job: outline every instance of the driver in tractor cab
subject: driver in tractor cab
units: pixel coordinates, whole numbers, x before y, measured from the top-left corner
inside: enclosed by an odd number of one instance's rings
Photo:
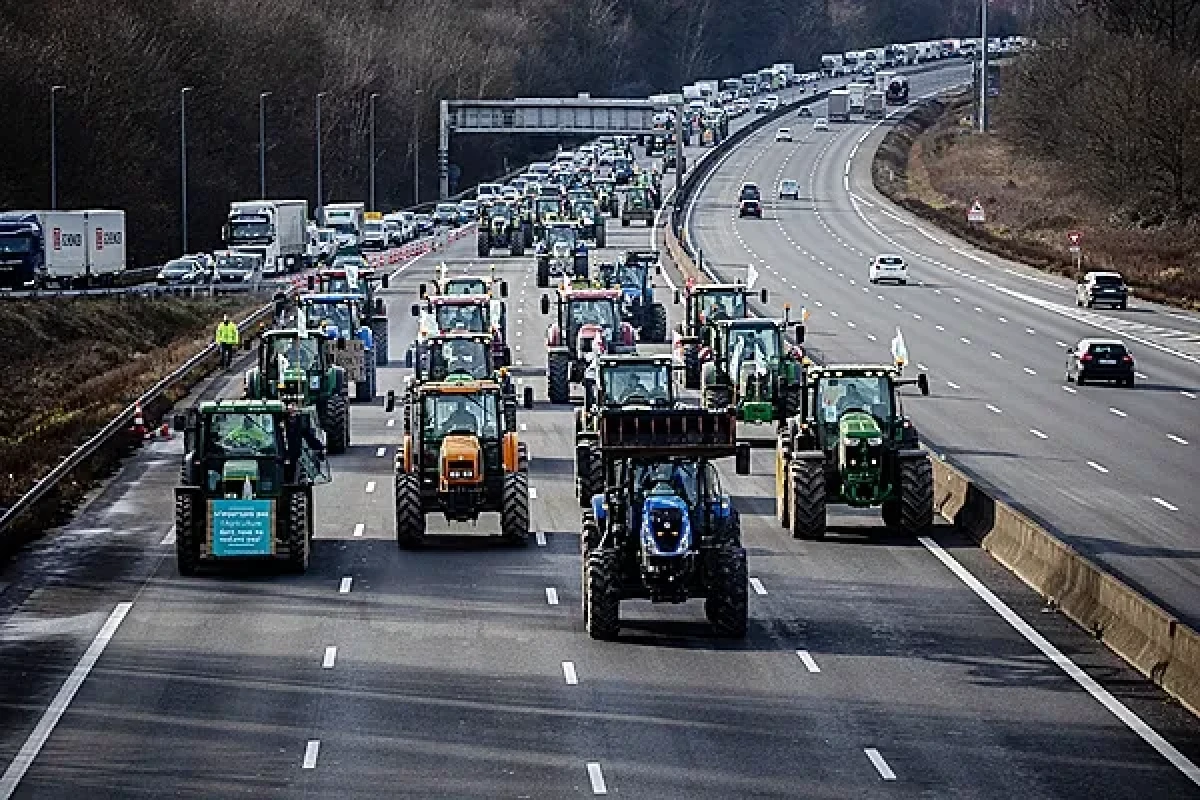
[[[448,417],[443,426],[443,435],[448,435],[453,432],[467,430],[478,435],[479,429],[479,419],[468,406],[465,398],[459,397],[456,401],[456,406],[454,410]]]
[[[479,314],[478,306],[468,305],[462,306],[446,306],[446,328],[451,329],[473,330],[481,328],[482,323]]]

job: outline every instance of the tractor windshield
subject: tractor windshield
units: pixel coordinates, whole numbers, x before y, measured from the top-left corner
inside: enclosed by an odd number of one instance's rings
[[[616,278],[622,287],[633,287],[640,288],[646,285],[646,278],[648,270],[648,265],[642,262],[631,261],[619,264],[617,269]]]
[[[610,405],[625,405],[630,404],[651,405],[666,404],[670,398],[671,373],[669,365],[643,364],[631,364],[627,365],[605,365],[603,373],[603,383],[606,403]]]
[[[478,304],[438,304],[437,309],[437,319],[439,331],[455,331],[486,332],[484,311],[482,306]]]
[[[347,301],[342,303],[311,303],[306,306],[307,316],[307,327],[319,330],[323,330],[331,326],[336,327],[339,335],[343,337],[352,335],[354,330],[352,309]]]
[[[426,440],[439,439],[452,434],[473,434],[482,439],[496,439],[499,435],[496,393],[475,394],[449,393],[426,395],[423,410]]]
[[[577,200],[574,205],[574,213],[575,217],[587,220],[592,218],[595,213],[595,207],[594,202],[590,199],[584,200]]]
[[[551,247],[560,242],[566,242],[572,249],[575,245],[576,239],[576,232],[574,226],[556,226],[548,229],[546,234],[547,242]]]
[[[236,412],[230,411],[208,415],[206,450],[210,454],[221,456],[274,456],[278,454],[275,418],[270,413]]]
[[[319,365],[319,347],[318,342],[315,338],[285,337],[276,337],[271,339],[269,364],[277,367],[277,374],[281,375],[291,369],[297,369],[306,371]]]
[[[570,317],[571,327],[575,329],[586,324],[593,324],[601,326],[607,332],[611,332],[617,325],[617,315],[615,305],[611,298],[590,299],[574,299],[570,301]]]
[[[488,293],[488,286],[486,280],[479,278],[460,278],[447,280],[445,283],[443,294],[450,295],[480,295]]]
[[[556,214],[560,211],[560,205],[558,199],[552,198],[543,198],[538,200],[537,205],[537,211],[539,215]]]
[[[698,295],[699,317],[702,324],[721,319],[741,319],[746,317],[745,296],[742,291],[729,291],[725,292],[707,292]]]
[[[650,204],[647,197],[647,193],[645,189],[637,189],[628,191],[626,197],[626,202],[629,208],[635,210],[644,210],[649,208]]]
[[[690,506],[694,506],[698,501],[697,466],[694,462],[665,462],[637,463],[634,467],[634,484],[639,510],[646,496],[678,496]]]
[[[488,346],[483,342],[471,339],[449,339],[433,343],[429,351],[428,372],[433,375],[462,376],[478,379],[491,377],[488,362]]]
[[[828,424],[836,423],[846,411],[855,409],[868,412],[878,420],[885,422],[892,417],[891,390],[886,376],[859,376],[835,377],[826,375],[817,382],[815,403],[821,422]]]

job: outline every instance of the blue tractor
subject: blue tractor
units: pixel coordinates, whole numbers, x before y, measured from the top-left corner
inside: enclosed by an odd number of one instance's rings
[[[741,542],[740,518],[721,484],[715,461],[735,455],[737,474],[749,474],[750,446],[736,442],[736,418],[731,410],[632,407],[599,410],[597,450],[603,475],[603,491],[594,495],[582,516],[582,553],[583,615],[588,633],[594,639],[615,639],[620,630],[620,601],[627,599],[648,599],[654,602],[682,603],[691,598],[704,598],[706,616],[719,636],[743,638],[747,631],[747,561]]]
[[[337,348],[332,351],[334,364],[344,368],[347,379],[355,384],[355,401],[370,402],[375,398],[377,386],[377,364],[374,338],[370,327],[363,323],[361,316],[362,295],[355,293],[316,293],[300,295],[300,311],[305,314],[304,327],[339,342]]]
[[[667,314],[663,304],[655,301],[653,275],[662,273],[657,252],[629,250],[617,264],[601,264],[601,280],[608,287],[621,289],[623,297],[622,315],[639,333],[640,342],[661,343],[667,340]]]

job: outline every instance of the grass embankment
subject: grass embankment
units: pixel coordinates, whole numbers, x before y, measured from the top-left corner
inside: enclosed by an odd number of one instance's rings
[[[1084,270],[1115,270],[1121,272],[1140,297],[1200,310],[1200,224],[1169,223],[1159,219],[1134,219],[1083,191],[1061,165],[1029,156],[1007,138],[1003,106],[996,109],[992,133],[981,136],[970,131],[971,99],[968,92],[943,102],[931,102],[910,115],[885,137],[872,167],[875,187],[896,203],[991,252],[1072,278],[1077,277],[1066,237],[1069,231],[1081,231],[1083,238]],[[965,213],[977,197],[989,217],[983,226],[968,225]]]
[[[0,505],[7,507],[66,456],[156,382],[204,347],[211,339],[216,323],[224,312],[237,320],[264,301],[260,298],[231,296],[197,299],[118,297],[0,301],[0,347],[6,355],[4,401],[0,406]],[[48,511],[27,516],[22,523],[25,530],[52,522],[56,513],[75,504],[95,478],[110,469],[115,457],[129,442],[117,442],[63,483],[56,496],[44,504]]]

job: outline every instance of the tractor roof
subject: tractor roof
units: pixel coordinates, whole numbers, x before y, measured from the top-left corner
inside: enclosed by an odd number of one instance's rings
[[[353,293],[310,293],[301,295],[301,299],[306,303],[311,304],[326,304],[331,305],[346,302],[358,304],[362,299],[361,295]]]
[[[499,392],[500,385],[493,380],[470,379],[472,380],[457,380],[430,382],[423,383],[415,388],[420,394],[459,394],[466,395]]]
[[[284,403],[278,400],[223,399],[215,401],[205,401],[198,406],[201,414],[220,413],[283,413],[286,409]]]
[[[895,366],[886,364],[830,364],[826,365],[810,365],[807,371],[811,376],[824,375],[835,377],[851,377],[856,376],[879,377],[887,375],[894,377],[899,377],[899,371]]]
[[[348,277],[346,268],[336,267],[319,270],[318,276],[322,278],[344,278]],[[370,279],[376,276],[374,268],[366,267],[356,270],[358,279]]]
[[[440,331],[442,332],[432,333],[426,337],[425,341],[430,343],[442,341],[470,341],[482,343],[490,345],[493,340],[492,335],[487,333],[460,331]]]
[[[429,298],[430,302],[436,305],[478,305],[489,304],[492,299],[490,295],[434,295]]]
[[[575,300],[602,300],[606,299],[619,300],[622,298],[622,291],[618,289],[596,288],[572,288],[570,289],[560,289],[559,292],[563,299],[568,301]]]
[[[599,364],[601,368],[628,365],[672,366],[674,361],[672,356],[664,354],[662,355],[603,355],[599,357]]]
[[[748,318],[726,319],[716,320],[715,324],[722,327],[734,329],[751,330],[778,329],[782,327],[782,320],[759,317],[746,317]]]
[[[709,283],[705,284],[693,284],[690,288],[689,292],[701,294],[705,293],[728,292],[734,292],[749,293],[753,291],[746,284],[722,284]]]

